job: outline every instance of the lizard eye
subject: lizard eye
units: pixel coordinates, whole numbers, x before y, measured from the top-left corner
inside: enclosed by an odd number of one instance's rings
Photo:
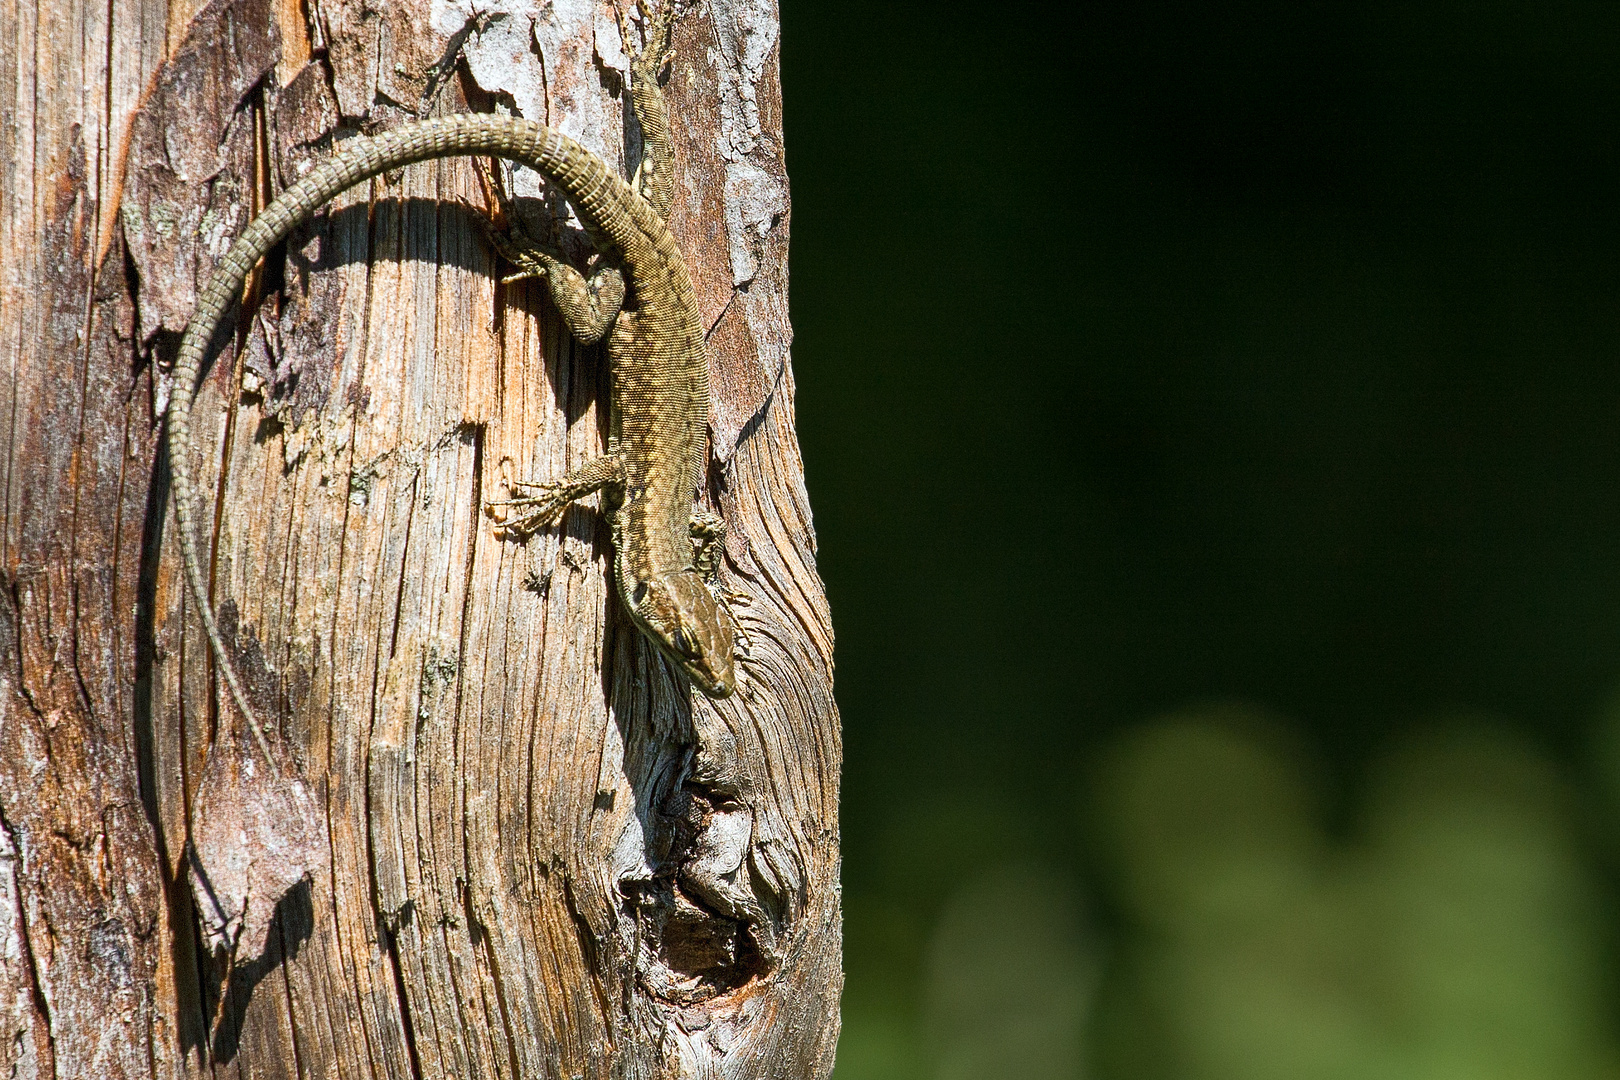
[[[673,644],[676,650],[686,657],[694,657],[697,651],[695,644],[684,628],[678,626],[673,635]]]

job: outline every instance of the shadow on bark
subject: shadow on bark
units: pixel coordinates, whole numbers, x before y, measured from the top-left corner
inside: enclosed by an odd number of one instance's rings
[[[294,959],[313,933],[312,883],[306,879],[287,892],[276,905],[270,937],[262,954],[244,963],[230,964],[226,958],[219,958],[213,963],[215,980],[206,999],[219,1003],[214,1011],[218,1017],[211,1040],[211,1056],[215,1064],[230,1064],[235,1058],[240,1045],[244,1019],[252,996],[263,980],[277,971],[285,960]]]

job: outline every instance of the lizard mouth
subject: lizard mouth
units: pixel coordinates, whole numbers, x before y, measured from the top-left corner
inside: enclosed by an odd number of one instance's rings
[[[707,696],[718,700],[729,696],[735,691],[735,680],[732,676],[720,675],[704,670],[686,658],[677,658],[682,668],[696,687]]]

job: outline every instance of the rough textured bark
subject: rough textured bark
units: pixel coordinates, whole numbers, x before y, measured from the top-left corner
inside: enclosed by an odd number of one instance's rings
[[[471,162],[418,165],[351,193],[268,262],[198,398],[199,472],[216,480],[213,571],[227,631],[274,743],[308,800],[277,804],[235,715],[217,702],[204,640],[184,601],[159,436],[168,358],[212,263],[262,202],[337,139],[414,115],[499,106],[554,124],[615,162],[623,158],[623,54],[610,6],[575,0],[479,6],[268,0],[0,3],[0,500],[0,1068],[25,1076],[812,1077],[831,1071],[840,980],[837,817],[838,723],[831,696],[831,636],[794,432],[786,295],[786,208],[774,3],[709,0],[682,18],[670,88],[681,182],[672,221],[711,327],[713,449],[708,498],[728,519],[726,581],[752,594],[744,691],[721,704],[687,693],[611,600],[605,526],[588,506],[524,545],[495,539],[478,508],[501,478],[558,475],[602,448],[606,417],[600,356],[569,341],[537,282],[505,286],[466,206],[484,201]],[[567,208],[520,180],[539,229]]]

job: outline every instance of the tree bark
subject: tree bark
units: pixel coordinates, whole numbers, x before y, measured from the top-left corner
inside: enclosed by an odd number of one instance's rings
[[[7,448],[0,470],[0,1068],[19,1076],[822,1077],[831,1071],[841,981],[837,799],[840,753],[828,618],[796,442],[786,297],[787,205],[774,0],[708,0],[679,20],[669,93],[680,181],[671,225],[697,283],[711,349],[711,463],[706,501],[728,521],[724,580],[750,595],[742,691],[718,704],[693,694],[633,628],[609,589],[610,537],[592,503],[525,544],[497,539],[479,510],[503,480],[557,476],[603,449],[608,401],[601,353],[572,343],[538,282],[506,285],[474,218],[487,198],[473,161],[427,162],[348,193],[265,262],[199,391],[196,469],[208,481],[215,604],[285,775],[268,770],[215,682],[200,624],[184,597],[160,435],[170,359],[201,284],[252,213],[340,139],[420,115],[499,107],[552,124],[623,167],[626,63],[611,7],[584,0],[373,5],[347,0],[0,2],[0,427]],[[532,231],[553,232],[568,209],[541,184],[515,180]]]

